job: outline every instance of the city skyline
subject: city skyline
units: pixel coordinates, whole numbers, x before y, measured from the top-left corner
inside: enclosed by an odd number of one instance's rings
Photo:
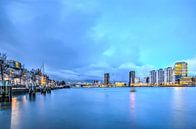
[[[77,81],[82,81],[87,84],[87,83],[98,84],[103,84],[109,86],[110,86],[115,83],[119,86],[124,86],[127,82],[127,86],[131,86],[136,85],[138,86],[145,85],[149,86],[149,84],[154,85],[168,85],[172,84],[189,85],[195,84],[195,80],[196,76],[190,76],[188,68],[188,63],[186,62],[176,62],[174,66],[174,67],[161,68],[154,70],[148,71],[150,72],[145,74],[148,76],[142,77],[136,74],[137,73],[139,72],[135,71],[130,71],[128,77],[128,81],[122,80],[116,80],[116,79],[113,73],[110,79],[110,73],[104,73],[104,79],[102,80],[73,80],[69,79],[64,81],[72,82]],[[26,78],[31,78],[29,73],[35,71],[40,71],[37,73],[43,73],[44,76],[50,80],[48,75],[46,74],[45,73],[45,69],[44,64],[39,68],[33,69],[35,68],[31,68],[31,70],[26,69],[24,64],[15,60],[7,60],[7,55],[2,53],[0,53],[0,57],[4,63],[3,62],[2,66],[6,66],[5,69],[4,73],[6,74],[6,80],[10,80],[14,84],[27,84],[29,80],[29,79]],[[38,83],[40,83],[40,75],[39,79]],[[41,82],[45,82],[43,81],[41,81]]]
[[[126,0],[119,2],[112,0],[106,2],[102,0],[83,0],[82,2],[69,0],[65,1],[61,0],[46,2],[45,0],[41,1],[10,1],[2,0],[0,3],[0,47],[0,52],[6,53],[10,59],[15,59],[26,65],[27,68],[38,68],[45,62],[47,73],[53,77],[63,79],[83,80],[90,79],[102,79],[103,74],[107,72],[117,80],[128,79],[128,72],[134,70],[138,76],[147,76],[150,70],[169,67],[173,67],[175,62],[184,61],[189,64],[189,72],[191,76],[196,72],[196,61],[195,44],[196,40],[195,36],[196,32],[194,25],[196,23],[195,14],[196,9],[194,7],[196,1],[190,0],[176,0],[172,1],[167,0],[161,1],[142,1],[138,2],[134,0],[130,1]],[[46,6],[46,8],[41,7]]]

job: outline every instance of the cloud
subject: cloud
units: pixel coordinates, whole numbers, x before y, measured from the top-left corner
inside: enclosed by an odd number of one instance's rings
[[[54,70],[49,70],[48,69],[47,74],[49,74],[55,79],[70,80],[70,81],[73,80],[82,80],[82,77],[81,79],[80,74],[75,72],[71,70],[64,70],[66,69],[61,70],[53,69]]]
[[[43,62],[55,71],[49,73],[61,77],[75,79],[81,78],[70,72],[70,71],[74,72],[75,71],[85,77],[92,77],[100,76],[101,72],[112,71],[111,67],[117,67],[120,63],[124,63],[129,60],[128,58],[136,59],[138,51],[128,49],[133,45],[128,43],[128,38],[125,39],[116,37],[114,42],[113,38],[114,32],[106,32],[104,36],[100,36],[101,31],[94,29],[101,24],[99,24],[99,19],[103,14],[102,10],[98,9],[98,7],[101,2],[95,1],[89,1],[87,0],[83,2],[77,1],[62,1],[64,0],[50,1],[46,2],[45,0],[40,1],[17,0],[10,2],[2,2],[1,6],[1,18],[0,27],[3,28],[0,35],[4,34],[0,39],[1,44],[4,48],[3,50],[16,59],[25,63],[28,68],[35,67],[40,67]],[[97,68],[93,67],[100,64],[100,62],[106,62],[110,68]],[[102,31],[110,29],[105,27]],[[110,48],[114,52],[110,54]],[[122,47],[126,44],[127,48]],[[127,56],[123,58],[122,56]]]
[[[195,48],[194,46],[196,30],[193,26],[196,23],[194,18],[195,14],[195,10],[192,6],[191,1],[186,1],[186,5],[184,0],[180,1],[156,1],[151,0],[147,2],[143,0],[142,1],[128,0],[117,1],[113,0],[106,1],[102,0],[27,0],[14,0],[10,1],[4,0],[0,0],[0,52],[6,52],[11,59],[15,59],[21,61],[28,68],[40,67],[44,63],[47,65],[49,74],[55,78],[79,80],[88,79],[98,79],[102,80],[104,72],[110,72],[114,80],[127,80],[129,70],[136,70],[138,76],[146,76],[151,68],[160,67],[180,59],[186,59],[195,55]],[[190,64],[195,64],[190,61]],[[182,51],[189,51],[182,53]]]
[[[189,75],[192,76],[196,76],[196,57],[194,57],[189,59],[183,60],[188,63]]]
[[[137,65],[131,62],[129,63],[122,64],[119,66],[119,70],[123,70],[127,72],[131,71],[135,71],[136,72],[136,76],[139,77],[143,78],[149,76],[149,71],[153,70],[154,68],[155,70],[155,66],[144,64],[146,65]]]
[[[1,18],[5,17],[7,20],[2,21],[0,25],[1,28],[5,28],[7,30],[2,31],[1,35],[7,31],[9,32],[4,36],[9,38],[15,33],[17,38],[13,40],[9,41],[5,41],[1,39],[1,46],[4,46],[7,51],[11,51],[13,46],[17,50],[15,54],[17,58],[24,61],[29,64],[44,62],[56,68],[59,67],[69,68],[81,65],[85,65],[94,60],[94,56],[99,54],[105,47],[103,39],[101,45],[95,41],[88,35],[91,29],[95,24],[96,20],[99,16],[99,13],[95,12],[88,12],[88,7],[89,1],[87,4],[75,1],[73,2],[69,1],[66,2],[58,0],[57,2],[51,1],[47,2],[41,1],[42,2],[34,1],[24,1],[18,1],[10,2],[10,4],[5,6],[6,10],[2,11],[2,14],[7,14],[7,16],[2,16]],[[15,24],[11,28],[9,22]],[[8,29],[3,26],[7,26],[8,24]],[[85,5],[87,8],[83,9]],[[13,32],[13,28],[15,29],[15,31]],[[20,45],[16,44],[19,43]]]

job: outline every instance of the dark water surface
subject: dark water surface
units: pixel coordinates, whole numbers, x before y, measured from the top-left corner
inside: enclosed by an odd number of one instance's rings
[[[67,89],[52,91],[52,93],[45,96],[38,93],[35,99],[31,98],[27,95],[18,96],[13,98],[12,106],[1,106],[0,113],[0,129],[196,129],[196,88],[137,88],[137,93],[131,93],[129,88],[87,88],[83,89],[77,88],[79,89]]]

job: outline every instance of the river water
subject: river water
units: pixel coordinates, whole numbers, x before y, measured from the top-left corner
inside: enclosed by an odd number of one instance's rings
[[[136,88],[137,92],[133,93],[129,92],[131,88],[76,88],[74,89],[64,89],[52,91],[51,94],[42,95],[38,92],[35,98],[29,98],[28,94],[14,97],[11,106],[1,106],[0,111],[0,129],[196,129],[196,88]]]

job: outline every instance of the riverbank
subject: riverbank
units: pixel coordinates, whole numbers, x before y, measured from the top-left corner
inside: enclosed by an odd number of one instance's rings
[[[192,85],[194,86],[138,86],[130,87],[126,86],[122,87],[96,87],[92,86],[86,87],[78,87],[79,88],[135,88],[133,87],[138,88],[146,88],[150,87],[148,88],[154,88],[152,87],[157,88],[161,87],[166,88],[172,88],[179,87],[183,88],[192,87],[196,87],[196,85]],[[24,94],[29,92],[28,88],[22,87],[13,87],[12,90],[13,95]],[[55,90],[67,88],[72,88],[68,86],[57,86],[52,88],[51,89],[51,90]],[[38,86],[36,89],[36,92],[40,92],[40,88]],[[76,87],[74,87],[74,88],[78,88]]]
[[[140,88],[140,87],[143,88],[147,87],[145,88],[150,87],[148,88],[157,87],[163,87],[168,88],[166,87],[170,88],[169,87],[173,88],[178,87],[185,87],[183,88],[190,87],[196,87],[196,85],[189,85],[185,86],[130,86],[132,87],[127,86],[118,87],[112,86],[114,87],[109,86],[111,87],[104,86],[100,87],[90,86],[87,87],[87,86],[81,88],[133,88],[133,87]],[[78,87],[80,88],[82,87]]]
[[[29,92],[29,89],[25,87],[13,87],[12,90],[12,94],[15,95],[24,94]],[[71,88],[67,86],[55,86],[57,87],[52,87],[51,90],[55,90],[67,88]],[[38,87],[36,87],[36,92],[40,92],[42,90]]]

